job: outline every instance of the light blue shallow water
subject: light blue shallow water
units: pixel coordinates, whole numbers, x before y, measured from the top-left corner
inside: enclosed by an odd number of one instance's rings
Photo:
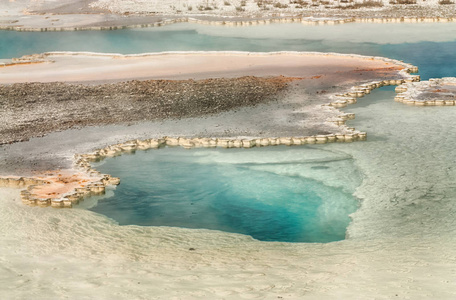
[[[292,158],[284,159],[288,150],[278,147],[273,150],[265,148],[244,150],[200,150],[166,149],[158,151],[139,152],[135,155],[126,155],[108,160],[98,167],[100,171],[121,177],[122,183],[115,192],[115,197],[101,201],[91,210],[107,215],[122,224],[173,226],[214,229],[247,234],[261,240],[296,242],[326,242],[344,239],[347,226],[350,221],[348,215],[358,208],[358,200],[351,196],[363,179],[352,158],[325,153],[325,160],[306,159],[295,161],[296,156],[308,156],[313,150],[308,147],[293,147]],[[182,25],[150,30],[129,30],[96,32],[24,33],[0,31],[0,58],[8,58],[27,54],[58,50],[129,53],[195,50],[289,51],[315,51],[349,53],[390,57],[419,66],[422,79],[456,75],[456,35],[451,33],[454,26],[437,24],[408,26],[397,25],[386,29],[387,34],[376,38],[375,31],[369,32],[359,39],[350,37],[375,28],[362,24],[332,27],[303,27],[298,24],[284,24],[267,27],[256,27],[257,32],[252,36],[251,29],[239,28],[233,29],[196,26],[188,28]],[[403,34],[404,41],[389,40],[389,36],[399,35],[394,31],[416,33],[412,39]],[[369,130],[371,125],[363,123],[368,113],[364,112],[355,122],[362,122],[364,130]],[[369,140],[375,143],[380,139],[387,140],[384,136],[370,135]],[[371,105],[367,102],[360,101],[353,109]],[[319,145],[318,150],[334,148],[334,145]],[[441,31],[450,32],[449,37],[439,37]],[[425,28],[434,28],[435,32],[425,34]],[[296,38],[290,38],[290,30],[294,31]],[[245,156],[256,157],[251,160],[245,160]]]

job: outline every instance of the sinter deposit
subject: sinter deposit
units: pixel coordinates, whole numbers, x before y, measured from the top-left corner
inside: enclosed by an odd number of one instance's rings
[[[454,106],[456,101],[456,78],[452,77],[445,77],[447,78],[433,79],[426,81],[409,83],[405,83],[395,88],[397,93],[395,101],[411,105],[422,106]]]

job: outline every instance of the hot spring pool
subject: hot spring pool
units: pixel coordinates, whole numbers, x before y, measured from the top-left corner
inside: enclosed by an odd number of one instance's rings
[[[450,133],[454,119],[454,108],[411,108],[393,101],[394,91],[376,91],[343,111],[356,113],[356,118],[350,125],[369,133],[368,142],[345,145],[337,144],[288,148],[284,147],[221,150],[167,148],[157,151],[138,152],[134,155],[125,155],[107,160],[95,167],[101,171],[122,178],[122,183],[116,190],[114,196],[100,201],[91,210],[108,216],[123,225],[129,224],[214,229],[250,235],[258,240],[296,242],[326,242],[344,239],[348,225],[350,237],[406,235],[416,231],[415,223],[420,222],[420,230],[432,231],[436,224],[450,224],[454,218],[448,212],[453,210],[454,191],[451,187],[454,181],[453,166],[454,139]],[[159,28],[95,32],[59,32],[33,33],[0,31],[0,59],[47,51],[87,51],[133,53],[180,50],[315,51],[349,53],[389,57],[419,66],[422,79],[434,77],[456,76],[455,27],[453,23],[418,24],[348,24],[341,26],[327,26],[309,27],[298,24],[280,24],[241,28],[213,27],[194,24],[179,24]],[[441,205],[434,205],[428,198],[436,199]],[[350,214],[355,213],[355,222],[350,223]],[[358,211],[359,201],[353,194],[364,201]]]
[[[351,158],[346,155],[304,147],[289,148],[283,147],[273,148],[241,149],[199,149],[187,150],[180,148],[169,148],[158,150],[138,151],[133,155],[125,155],[108,159],[96,168],[102,172],[122,177],[122,184],[118,186],[113,197],[101,200],[92,210],[103,214],[117,221],[121,225],[137,225],[168,226],[212,229],[249,235],[256,239],[265,241],[302,242],[330,242],[344,239],[346,228],[350,221],[349,215],[357,209],[358,200],[352,196],[355,187],[360,181],[360,176],[352,165]],[[329,172],[340,173],[349,171],[354,179],[349,182],[331,178],[321,179]]]

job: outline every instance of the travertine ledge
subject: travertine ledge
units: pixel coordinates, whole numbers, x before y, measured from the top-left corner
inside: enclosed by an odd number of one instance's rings
[[[444,77],[446,78],[433,79],[429,79],[429,81],[415,82],[412,83],[408,82],[396,87],[397,94],[395,98],[395,101],[410,105],[421,106],[454,106],[456,102],[456,77]]]
[[[12,176],[13,177],[0,177],[0,187],[22,188],[21,197],[23,203],[32,206],[37,206],[44,207],[51,206],[56,208],[71,207],[86,197],[104,194],[106,186],[113,185],[117,185],[121,182],[119,178],[111,177],[110,175],[102,174],[94,170],[90,170],[90,172],[76,172],[73,170],[60,170],[51,172],[32,178]]]

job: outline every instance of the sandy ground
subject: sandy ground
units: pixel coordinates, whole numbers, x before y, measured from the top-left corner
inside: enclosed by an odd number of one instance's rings
[[[350,0],[344,1],[328,0],[330,1],[317,0],[312,2],[283,0],[265,1],[248,0],[244,1],[236,0],[178,0],[155,1],[137,0],[128,1],[112,0],[66,0],[62,1],[50,0],[4,0],[0,5],[0,27],[19,30],[30,28],[76,28],[121,26],[128,25],[151,24],[169,19],[189,17],[205,20],[243,20],[279,18],[289,16],[344,19],[357,18],[372,18],[431,17],[438,18],[455,16],[454,2],[450,0],[442,2],[449,4],[438,4],[443,1],[433,0],[397,0],[396,2],[387,0],[369,1]],[[393,4],[405,2],[413,4]]]
[[[430,299],[438,295],[438,299],[452,299],[455,286],[452,280],[454,273],[455,253],[451,246],[453,241],[403,239],[355,241],[326,244],[300,244],[262,243],[245,236],[200,230],[200,231],[171,228],[127,226],[120,227],[102,217],[79,210],[24,209],[16,199],[12,204],[1,200],[2,211],[9,210],[9,215],[2,214],[1,233],[2,241],[8,231],[9,241],[0,245],[1,252],[16,253],[1,259],[0,282],[4,299],[248,299]],[[45,240],[35,238],[40,232],[52,230]],[[2,191],[2,196],[10,195],[14,195],[14,191]],[[433,257],[430,262],[427,257],[431,252]],[[412,256],[408,253],[419,253]]]
[[[150,54],[130,55],[100,54],[61,52],[52,52],[44,55],[45,63],[37,64],[14,65],[1,69],[0,76],[0,83],[5,84],[27,82],[51,82],[55,81],[92,83],[97,82],[112,82],[136,79],[181,79],[232,78],[246,76],[273,76],[300,77],[324,85],[336,82],[343,85],[354,85],[360,82],[374,81],[378,77],[393,77],[404,67],[396,65],[393,60],[389,62],[369,57],[332,54],[290,52],[262,53],[232,52],[174,52]]]
[[[6,299],[251,299],[453,299],[455,287],[453,279],[455,258],[454,240],[404,238],[400,239],[384,239],[356,240],[325,244],[294,244],[258,242],[246,236],[212,231],[159,227],[119,226],[107,219],[84,210],[26,209],[19,203],[14,190],[2,190],[2,197],[13,197],[15,201],[0,201],[2,216],[0,236],[3,241],[0,246],[1,253],[15,253],[6,257],[0,256],[0,276],[1,294]],[[49,232],[45,238],[42,232]]]

